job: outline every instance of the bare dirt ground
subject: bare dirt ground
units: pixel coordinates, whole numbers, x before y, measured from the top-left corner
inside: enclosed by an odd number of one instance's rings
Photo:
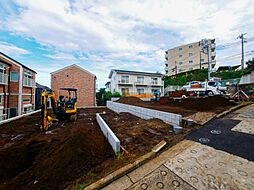
[[[126,164],[131,162],[139,156],[151,150],[151,148],[163,139],[167,141],[169,147],[182,140],[189,132],[198,127],[188,128],[184,128],[183,132],[178,134],[174,134],[170,126],[158,120],[144,120],[127,113],[117,114],[105,108],[93,108],[89,109],[80,109],[78,119],[75,123],[61,121],[47,132],[42,132],[39,128],[39,114],[35,114],[6,124],[0,126],[0,189],[71,189],[78,184],[88,184],[102,177]],[[124,152],[117,158],[100,130],[95,117],[95,112],[104,113],[103,117],[121,141],[121,145],[129,152],[128,154]]]
[[[161,97],[159,102],[153,101],[149,102],[140,100],[139,98],[131,97],[125,97],[121,98],[116,102],[134,105],[157,110],[174,113],[180,114],[185,117],[194,114],[198,112],[208,112],[219,113],[224,111],[231,107],[236,105],[236,103],[232,102],[227,99],[223,97],[217,96],[212,96],[214,97],[194,98],[190,98],[179,100],[174,100],[173,98],[165,97]]]

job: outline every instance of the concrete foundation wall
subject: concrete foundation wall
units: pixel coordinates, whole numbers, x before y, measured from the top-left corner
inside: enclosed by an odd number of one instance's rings
[[[164,121],[166,123],[170,124],[174,126],[180,126],[182,122],[182,116],[178,114],[171,113],[155,110],[145,108],[141,107],[124,104],[110,101],[107,101],[107,107],[112,110],[119,113],[120,112],[127,112],[139,117],[145,119],[157,118]]]
[[[99,125],[101,130],[106,138],[110,144],[112,148],[116,155],[119,153],[120,153],[120,141],[112,131],[106,123],[98,113],[96,113],[96,119]]]

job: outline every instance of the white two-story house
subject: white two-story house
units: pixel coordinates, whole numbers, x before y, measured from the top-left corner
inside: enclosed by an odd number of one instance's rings
[[[129,96],[141,95],[145,94],[150,95],[154,95],[155,91],[159,91],[162,96],[164,93],[164,83],[162,79],[163,75],[159,73],[155,73],[143,72],[134,71],[120,70],[114,69],[110,71],[109,77],[110,81],[106,84],[106,88],[113,93],[118,92],[122,95],[131,95]]]

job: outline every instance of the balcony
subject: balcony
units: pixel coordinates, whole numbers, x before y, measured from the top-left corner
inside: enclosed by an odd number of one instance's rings
[[[165,54],[165,59],[168,60],[168,54]]]
[[[28,87],[34,87],[35,83],[33,79],[29,78],[24,78],[24,82],[23,86]]]
[[[132,82],[131,84],[129,80],[119,80],[118,83],[120,85],[133,85]]]
[[[8,75],[3,73],[0,73],[0,84],[7,85],[8,83]]]
[[[146,86],[148,85],[143,82],[145,81],[136,81],[134,84],[137,86]]]

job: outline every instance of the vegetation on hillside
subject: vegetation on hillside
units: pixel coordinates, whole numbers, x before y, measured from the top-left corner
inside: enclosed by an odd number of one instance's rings
[[[164,79],[164,86],[166,87],[170,85],[177,85],[181,86],[185,84],[190,81],[205,81],[207,78],[208,69],[204,69],[202,70],[197,70],[189,71],[185,73],[181,73],[175,76],[164,76],[163,81]],[[254,71],[254,59],[253,57],[251,61],[250,59],[247,63],[246,61],[247,67],[247,68],[243,70],[233,71],[225,71],[215,72],[211,73],[211,77],[218,77],[222,79],[223,80],[239,78],[244,75],[248,74],[252,71]]]

